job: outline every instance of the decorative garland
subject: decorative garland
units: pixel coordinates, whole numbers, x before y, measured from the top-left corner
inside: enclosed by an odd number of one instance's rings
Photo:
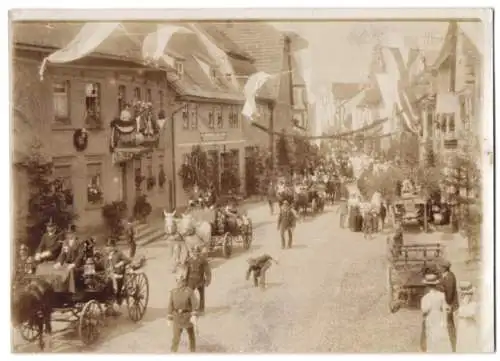
[[[87,148],[88,144],[88,133],[85,128],[80,128],[75,131],[73,135],[73,142],[74,146],[77,151],[83,151]]]

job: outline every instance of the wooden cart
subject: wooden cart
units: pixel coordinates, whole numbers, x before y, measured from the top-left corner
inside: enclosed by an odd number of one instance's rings
[[[387,280],[388,294],[389,298],[388,303],[390,311],[394,313],[402,307],[419,307],[421,298],[425,287],[423,280],[426,273],[439,273],[438,263],[444,252],[444,248],[440,243],[418,244],[403,245],[399,246],[388,242],[388,257]]]

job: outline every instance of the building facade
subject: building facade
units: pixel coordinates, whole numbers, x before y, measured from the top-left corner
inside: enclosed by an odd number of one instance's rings
[[[42,60],[45,56],[69,43],[74,35],[63,23],[52,26],[50,36],[42,39],[38,28],[44,26],[37,24],[21,24],[14,28],[13,100],[14,106],[14,124],[20,124],[18,118],[23,118],[35,131],[26,139],[15,135],[14,144],[32,144],[36,141],[40,142],[44,154],[53,164],[53,175],[71,195],[72,208],[78,216],[76,223],[81,231],[102,225],[102,206],[113,201],[125,201],[130,216],[138,195],[146,195],[154,211],[172,207],[173,199],[173,182],[170,146],[171,122],[166,122],[162,128],[147,134],[137,131],[129,135],[134,140],[133,145],[124,147],[121,138],[116,137],[112,145],[112,123],[120,118],[121,112],[129,104],[139,101],[150,103],[155,124],[160,112],[167,113],[168,88],[163,70],[145,68],[139,61],[114,57],[114,47],[108,47],[104,44],[99,55],[91,55],[70,64],[49,65],[41,81],[38,70]],[[15,206],[18,223],[22,225],[27,213],[27,195],[15,190]],[[14,177],[15,184],[26,184],[27,176],[20,166]],[[25,145],[22,157],[14,161],[20,164],[31,154]],[[125,45],[115,40],[116,46],[120,47]],[[148,137],[154,140],[148,144]]]

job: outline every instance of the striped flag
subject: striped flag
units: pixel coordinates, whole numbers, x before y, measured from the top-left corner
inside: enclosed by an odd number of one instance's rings
[[[245,85],[243,90],[246,100],[243,108],[241,113],[243,115],[253,121],[253,117],[257,112],[257,107],[255,98],[259,90],[271,76],[270,74],[261,71],[253,74],[249,77]]]
[[[232,65],[227,54],[214,43],[198,25],[194,24],[190,24],[190,27],[193,31],[198,37],[204,45],[209,53],[213,58],[219,67],[224,76],[222,80],[225,82],[229,82],[229,84],[236,89],[241,89],[238,81],[236,78],[234,70]],[[226,76],[229,76],[229,81],[227,80]]]
[[[43,80],[43,76],[47,65],[47,63],[65,63],[77,60],[87,55],[95,50],[102,42],[108,38],[111,34],[121,23],[109,23],[93,22],[91,23],[86,23],[72,41],[65,47],[53,53],[44,59],[39,71],[40,79]]]
[[[388,78],[394,88],[386,94],[396,94],[396,103],[405,127],[411,132],[418,135],[419,116],[416,106],[416,99],[415,95],[410,88],[409,64],[405,63],[403,58],[399,49],[395,48],[383,48],[383,52],[386,63]]]
[[[168,43],[174,34],[179,33],[191,33],[193,32],[184,27],[172,25],[158,25],[157,31],[149,34],[144,38],[142,46],[142,55],[145,61],[149,61],[148,60],[156,62],[161,58],[169,65],[173,66],[174,62],[172,58],[164,53]]]

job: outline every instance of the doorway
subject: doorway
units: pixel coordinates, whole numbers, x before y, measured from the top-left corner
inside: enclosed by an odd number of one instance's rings
[[[128,204],[127,191],[127,168],[126,163],[121,163],[120,166],[120,174],[121,180],[120,185],[121,187],[120,192],[120,199],[127,204]]]

